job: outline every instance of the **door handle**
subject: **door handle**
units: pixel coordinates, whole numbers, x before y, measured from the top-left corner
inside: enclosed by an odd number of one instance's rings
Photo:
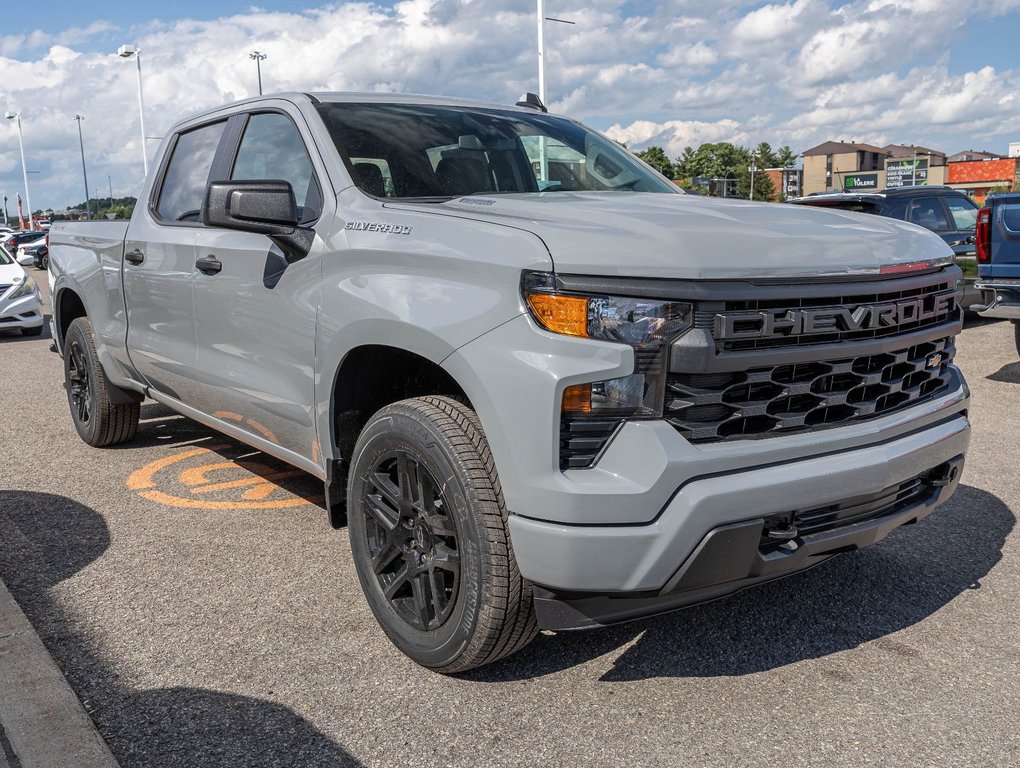
[[[210,255],[196,260],[195,265],[198,270],[204,274],[213,275],[220,272],[222,268],[222,262],[218,260],[215,256]]]
[[[137,248],[124,254],[124,259],[132,265],[140,265],[144,260],[144,253]]]

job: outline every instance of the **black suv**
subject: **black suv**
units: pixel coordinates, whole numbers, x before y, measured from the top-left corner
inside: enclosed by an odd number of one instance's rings
[[[872,192],[844,192],[818,193],[788,201],[794,204],[833,208],[879,215],[907,221],[926,227],[940,236],[953,248],[965,276],[962,306],[966,309],[981,302],[980,292],[972,286],[977,276],[976,265],[975,229],[979,207],[964,192],[944,186],[907,186]]]

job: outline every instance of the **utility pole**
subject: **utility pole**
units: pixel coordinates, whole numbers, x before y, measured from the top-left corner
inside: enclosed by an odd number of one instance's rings
[[[30,200],[30,195],[28,181],[28,173],[25,161],[25,157],[22,132],[21,117],[20,113],[5,112],[5,119],[16,120],[20,152],[26,196],[26,203],[28,207],[29,221],[29,226],[30,230],[34,230],[34,222]]]
[[[117,52],[118,56],[125,59],[134,57],[136,61],[137,79],[137,94],[140,120],[141,142],[141,149],[143,156],[143,170],[146,178],[148,175],[148,164],[146,148],[146,135],[144,119],[144,107],[142,81],[142,74],[140,53],[140,49],[135,45],[121,45]]]
[[[751,152],[750,173],[750,185],[749,200],[754,201],[754,177],[756,169],[756,158],[757,154],[756,150]]]
[[[261,61],[267,59],[267,54],[256,50],[249,53],[249,58],[256,61],[258,78],[258,92],[260,96],[263,94],[261,75]]]
[[[576,22],[545,16],[545,0],[537,0],[537,33],[539,76],[538,96],[543,106],[548,107],[546,85],[545,36],[545,22],[550,21],[572,25]],[[543,135],[539,140],[540,150],[540,174],[543,181],[548,180],[548,165],[546,139]]]
[[[81,122],[84,118],[80,114],[76,114],[74,118],[77,122],[78,126],[79,137],[83,174],[86,196],[85,204],[86,206],[86,220],[92,219],[89,197],[89,190],[83,144],[83,140]]]
[[[112,181],[110,175],[108,175],[109,194],[110,206],[110,212],[113,213],[113,200],[112,185]]]

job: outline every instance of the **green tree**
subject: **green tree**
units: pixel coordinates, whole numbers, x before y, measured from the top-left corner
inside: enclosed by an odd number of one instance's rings
[[[674,164],[674,171],[677,176],[683,178],[689,178],[696,175],[693,169],[694,165],[695,151],[691,146],[686,146],[683,150],[681,155],[677,158]]]
[[[764,172],[763,167],[759,164],[754,175],[754,191],[753,200],[759,201],[776,202],[777,194],[770,177]],[[737,171],[737,188],[739,196],[745,199],[749,198],[751,183],[751,175],[749,165]]]
[[[663,149],[657,146],[652,146],[635,154],[639,158],[668,178],[673,179],[675,175],[675,171],[674,166]]]
[[[678,174],[684,176],[706,176],[712,178],[722,178],[730,174],[736,174],[740,168],[748,165],[750,160],[750,152],[745,148],[726,142],[702,144],[690,153],[685,149],[683,154],[678,160]]]
[[[778,161],[776,155],[768,142],[761,142],[754,148],[753,152],[757,159],[757,164],[758,168],[773,168],[778,167]]]
[[[797,158],[788,145],[787,145],[780,148],[776,154],[776,167],[787,168],[793,167],[796,163]]]

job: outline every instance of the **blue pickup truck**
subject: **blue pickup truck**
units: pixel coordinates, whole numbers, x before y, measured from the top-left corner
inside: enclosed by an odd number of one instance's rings
[[[983,305],[975,308],[981,316],[1008,319],[1013,322],[1017,348],[1020,355],[1020,192],[990,195],[984,207],[979,211],[975,235],[979,279],[975,286],[982,291]]]

